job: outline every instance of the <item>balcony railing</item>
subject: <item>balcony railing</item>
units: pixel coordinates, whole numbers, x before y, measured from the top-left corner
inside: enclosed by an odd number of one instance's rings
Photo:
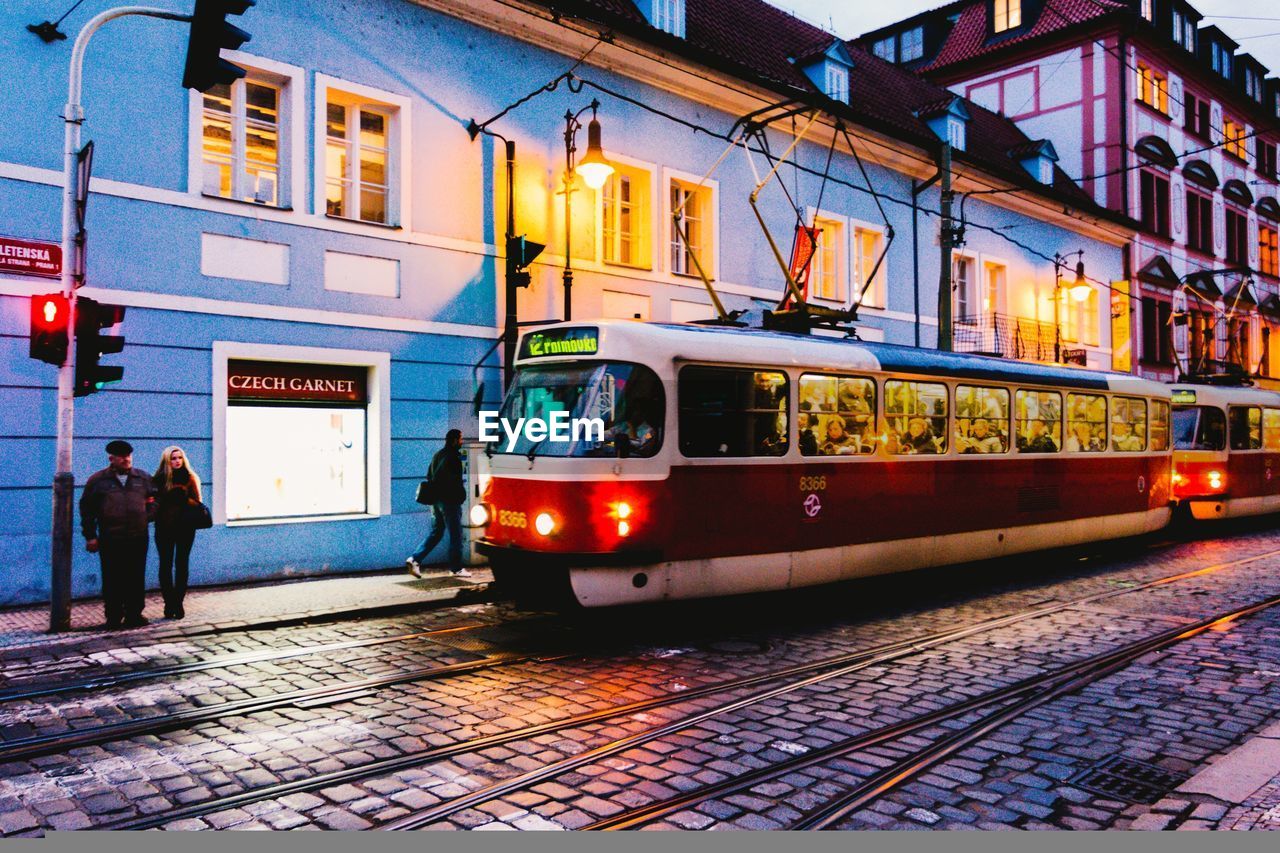
[[[1036,320],[999,314],[984,314],[960,317],[955,320],[953,347],[955,351],[1028,361],[1053,362],[1063,351],[1054,325]]]

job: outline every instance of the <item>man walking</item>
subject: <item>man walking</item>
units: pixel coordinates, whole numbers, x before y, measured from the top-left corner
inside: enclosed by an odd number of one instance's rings
[[[439,543],[447,531],[449,539],[448,550],[449,568],[455,577],[470,577],[470,572],[461,567],[461,507],[467,497],[463,481],[461,449],[462,435],[460,430],[452,429],[447,432],[444,447],[433,456],[427,475],[435,496],[431,529],[415,553],[405,561],[413,577],[422,577],[420,564]]]
[[[154,513],[156,491],[150,475],[132,465],[133,446],[122,440],[114,440],[106,445],[109,467],[92,475],[85,484],[80,502],[82,530],[88,551],[100,555],[102,589],[107,629],[145,626],[148,621],[142,614],[145,601],[145,573],[148,545],[148,524]]]

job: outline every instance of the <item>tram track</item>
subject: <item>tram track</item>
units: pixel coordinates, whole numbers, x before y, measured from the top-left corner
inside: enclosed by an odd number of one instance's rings
[[[1106,591],[998,617],[820,660],[584,713],[563,719],[462,741],[458,743],[376,761],[301,780],[266,786],[156,815],[127,818],[97,827],[104,829],[144,829],[293,794],[302,793],[418,767],[459,755],[601,721],[677,704],[719,693],[749,688],[785,679],[798,679],[638,733],[426,810],[429,814],[411,813],[385,826],[390,829],[414,829],[471,806],[523,788],[718,715],[808,686],[997,628],[1204,575],[1280,555],[1279,549],[1228,562],[1215,564],[1159,578],[1130,587]]]

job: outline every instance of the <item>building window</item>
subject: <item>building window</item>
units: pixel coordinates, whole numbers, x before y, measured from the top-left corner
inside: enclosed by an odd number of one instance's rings
[[[826,67],[824,92],[831,99],[845,103],[849,102],[849,74],[847,68],[834,62],[828,61]]]
[[[1021,26],[1021,0],[993,0],[993,9],[992,28],[994,33],[999,33]]]
[[[872,52],[878,57],[883,60],[891,63],[896,62],[896,40],[894,36],[889,36],[873,43]]]
[[[1261,103],[1263,94],[1262,90],[1261,79],[1255,70],[1247,69],[1244,74],[1244,78],[1246,95],[1257,102]]]
[[[1059,292],[1060,317],[1063,322],[1061,333],[1064,341],[1096,346],[1099,339],[1099,298],[1096,290],[1091,291],[1088,298],[1082,301],[1077,301],[1066,288]]]
[[[970,317],[976,315],[975,306],[976,298],[975,261],[971,258],[956,255],[953,260],[953,317],[958,319]]]
[[[923,27],[916,27],[905,31],[901,35],[900,57],[902,62],[907,62],[923,58]]]
[[[1187,244],[1189,248],[1207,254],[1213,254],[1213,215],[1211,199],[1192,191],[1186,193],[1187,209]]]
[[[1005,265],[989,261],[984,263],[985,281],[985,287],[982,300],[982,312],[990,314],[999,313],[1003,303],[1006,286],[1007,269]]]
[[[1149,170],[1142,170],[1140,178],[1141,223],[1146,231],[1164,237],[1169,237],[1169,216],[1170,196],[1169,181],[1165,176]]]
[[[1210,105],[1208,101],[1188,93],[1185,100],[1185,129],[1189,133],[1207,141],[1210,137]]]
[[[1241,211],[1228,207],[1225,213],[1226,259],[1229,264],[1243,265],[1247,263],[1247,237],[1248,231],[1247,216]]]
[[[1183,45],[1184,31],[1184,24],[1185,18],[1181,11],[1177,9],[1171,10],[1172,26],[1172,35],[1174,42]]]
[[[615,170],[609,177],[601,190],[603,259],[607,263],[648,269],[652,264],[649,239],[650,223],[649,205],[651,180],[649,172],[615,162]]]
[[[1231,54],[1222,44],[1214,42],[1211,46],[1211,67],[1215,72],[1224,77],[1230,79],[1231,75]]]
[[[1185,49],[1193,53],[1196,51],[1196,44],[1197,44],[1195,24],[1189,19],[1184,22],[1183,33],[1183,45]]]
[[[697,275],[700,267],[708,277],[713,277],[712,189],[708,186],[673,178],[670,182],[669,190],[671,225],[670,254],[670,272],[681,275]]]
[[[1172,307],[1170,303],[1147,298],[1142,300],[1142,309],[1141,313],[1143,345],[1142,360],[1150,364],[1163,365],[1173,364],[1174,358],[1170,330]]]
[[[374,223],[395,224],[392,214],[393,166],[395,158],[391,142],[395,138],[392,128],[398,109],[393,105],[374,102],[330,88],[327,93],[325,134],[325,210],[328,215]]]
[[[954,150],[964,151],[966,146],[966,123],[964,120],[954,116],[950,116],[947,120],[947,140]]]
[[[861,305],[883,309],[886,305],[886,295],[884,289],[884,283],[886,279],[885,263],[881,263],[879,270],[874,269],[882,254],[884,243],[883,232],[874,228],[857,227],[853,229],[853,248],[852,285],[855,298],[861,297]],[[875,270],[874,280],[869,278]]]
[[[284,83],[252,71],[248,76],[231,84],[218,84],[202,95],[202,151],[203,173],[202,190],[203,194],[282,207],[281,124]]]
[[[1141,0],[1140,7],[1140,13],[1142,17],[1148,21],[1154,21],[1154,5],[1153,0]]]
[[[1275,277],[1280,276],[1280,254],[1277,240],[1278,232],[1276,227],[1259,223],[1259,271],[1263,274]]]
[[[1141,63],[1138,66],[1138,97],[1141,102],[1162,113],[1168,114],[1168,103],[1167,78]]]
[[[1276,144],[1259,139],[1256,145],[1257,161],[1256,170],[1264,176],[1275,180],[1277,176],[1277,149]]]
[[[226,475],[226,517],[229,522],[369,513],[368,367],[230,359],[227,363],[227,401],[225,431]],[[288,453],[281,453],[274,442],[262,440],[264,436],[288,436]]]
[[[818,217],[815,221],[815,227],[819,232],[817,250],[813,256],[808,278],[810,295],[817,298],[836,301],[844,299],[843,274],[845,263],[845,241],[843,224],[836,220]]]
[[[652,14],[651,23],[657,28],[675,36],[683,38],[685,34],[685,0],[652,0]]]

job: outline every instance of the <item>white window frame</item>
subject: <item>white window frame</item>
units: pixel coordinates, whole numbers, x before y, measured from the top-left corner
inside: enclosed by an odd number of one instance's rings
[[[844,103],[849,103],[849,73],[847,68],[841,64],[828,59],[825,63],[825,78],[824,93],[831,99]]]
[[[231,527],[338,521],[374,518],[391,514],[390,352],[381,351],[338,349],[229,341],[214,341],[212,355],[212,397],[213,483],[211,513],[215,524],[224,524]],[[238,359],[370,367],[366,427],[366,512],[346,515],[304,516],[270,519],[227,520],[226,499],[227,466],[226,429],[228,403],[227,388],[228,363],[229,359]]]
[[[850,249],[847,257],[849,300],[855,299],[857,295],[854,291],[855,283],[860,289],[863,283],[860,279],[860,273],[856,277],[853,272],[854,266],[860,259],[858,254],[860,249],[857,238],[857,231],[868,231],[877,234],[880,241],[879,252],[883,252],[887,241],[886,226],[848,217],[846,226],[847,238],[850,243]],[[886,255],[877,273],[877,279],[864,297],[861,307],[877,310],[887,310],[888,306],[887,282],[889,281],[889,259]],[[870,262],[874,266],[875,258]]]
[[[836,304],[846,304],[851,296],[850,276],[851,272],[851,232],[850,221],[848,217],[830,211],[808,207],[806,215],[807,220],[818,225],[825,222],[835,226],[839,232],[839,237],[835,245],[835,296],[825,297],[816,295],[814,271],[821,271],[811,264],[808,293],[811,300]],[[820,238],[818,249],[822,252],[823,244]],[[820,259],[815,259],[820,264]]]
[[[974,317],[981,316],[981,292],[982,284],[981,275],[982,267],[977,253],[958,250],[952,250],[952,318],[954,323],[965,317]],[[969,273],[965,290],[966,299],[963,311],[960,302],[960,270],[962,265],[968,265]]]
[[[947,140],[955,150],[964,151],[967,143],[967,123],[964,119],[950,114],[946,119]]]
[[[657,164],[608,151],[604,154],[608,160],[633,170],[647,172],[649,180],[649,192],[646,202],[648,214],[644,223],[647,229],[648,255],[638,263],[630,264],[606,260],[605,247],[605,235],[604,187],[596,193],[596,255],[603,269],[644,270],[656,270],[654,254],[658,249],[656,237],[658,233],[655,218],[661,208],[658,194],[663,190],[659,185],[659,170]]]
[[[204,193],[203,111],[203,93],[192,90],[188,91],[188,141],[187,194],[238,207],[247,204],[257,207],[287,211],[298,209],[306,195],[306,117],[305,88],[306,72],[300,67],[248,54],[240,51],[223,50],[222,57],[249,70],[245,79],[258,79],[280,87],[280,100],[278,104],[278,168],[277,205],[266,205],[239,199]]]
[[[411,99],[405,96],[323,74],[317,73],[315,77],[313,149],[314,171],[312,193],[314,215],[376,228],[403,228],[411,230],[412,216],[411,206],[412,190]],[[330,89],[394,110],[388,117],[388,176],[387,221],[383,223],[372,222],[349,216],[330,216],[326,209],[327,161],[327,108]]]
[[[719,223],[719,181],[674,169],[663,167],[661,184],[663,225],[662,234],[663,269],[673,281],[682,281],[691,276],[696,279],[698,275],[695,268],[685,272],[676,272],[672,266],[671,245],[675,238],[672,216],[670,187],[673,180],[697,186],[710,191],[707,212],[702,221],[707,223],[712,242],[711,252],[699,256],[709,279],[716,280],[719,274],[721,245]]]
[[[651,0],[652,15],[650,19],[653,26],[670,34],[681,38],[685,37],[686,15],[685,0]]]
[[[1006,314],[1005,307],[1009,297],[1010,264],[1005,258],[983,254],[980,259],[980,286],[978,295],[980,314]],[[990,267],[1000,267],[1003,271],[1003,285],[998,296],[993,295],[990,272]],[[982,309],[983,304],[988,307]]]
[[[992,31],[997,34],[1009,31],[1022,25],[1022,15],[1021,0],[993,0],[992,9]],[[1004,27],[997,27],[997,20],[1001,13],[997,8],[1003,6]]]

